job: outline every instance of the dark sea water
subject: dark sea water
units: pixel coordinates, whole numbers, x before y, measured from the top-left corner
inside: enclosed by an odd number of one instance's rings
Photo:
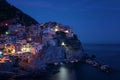
[[[120,80],[120,45],[116,44],[83,44],[85,52],[89,54],[90,55],[95,54],[93,55],[97,55],[96,56],[97,61],[103,64],[106,64],[112,67],[113,68],[113,72],[107,73],[103,72],[96,68],[92,66],[87,64],[79,63],[71,65],[61,65],[60,70],[61,71],[50,76],[41,77],[37,78],[29,79],[22,79],[25,80]]]
[[[86,64],[75,64],[75,65],[71,67],[72,66],[64,66],[66,65],[61,66],[60,71],[61,72],[57,73],[51,77],[50,76],[50,80],[120,80],[120,45],[116,44],[85,44],[83,45],[84,47],[85,52],[91,55],[93,54],[97,56],[96,57],[97,61],[103,64],[106,64],[112,67],[113,68],[113,72],[107,73],[105,73],[94,67],[90,65]]]

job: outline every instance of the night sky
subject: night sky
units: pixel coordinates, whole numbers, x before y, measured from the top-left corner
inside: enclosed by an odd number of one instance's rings
[[[20,9],[24,12],[31,16],[39,22],[39,23],[51,21],[56,21],[56,22],[71,26],[76,34],[78,35],[80,40],[84,43],[120,43],[120,0],[6,0],[10,3]]]

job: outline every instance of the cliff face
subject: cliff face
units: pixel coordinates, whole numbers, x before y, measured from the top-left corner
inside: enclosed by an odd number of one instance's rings
[[[0,22],[5,22],[7,20],[11,20],[12,21],[21,23],[25,25],[35,24],[39,23],[37,21],[32,18],[28,15],[22,12],[22,11],[11,5],[5,0],[0,0]],[[14,19],[14,20],[13,21],[13,19]]]
[[[63,61],[64,62],[66,60],[70,61],[78,59],[78,60],[82,59],[82,58],[84,54],[84,53],[82,49],[83,48],[77,49],[79,50],[70,49],[66,50],[66,48],[59,46],[51,46],[47,48],[44,53],[42,57],[41,58],[42,61],[46,63],[51,63],[58,62],[62,62]]]
[[[58,63],[66,61],[69,61],[67,62],[72,61],[80,60],[82,59],[84,55],[84,51],[80,40],[77,37],[77,36],[72,30],[69,26],[64,25],[54,22],[49,22],[41,25],[45,27],[42,29],[43,33],[43,35],[42,35],[44,39],[43,42],[44,45],[42,50],[40,54],[41,55],[43,56],[39,57],[42,59],[40,60],[46,63],[56,63],[56,62]]]

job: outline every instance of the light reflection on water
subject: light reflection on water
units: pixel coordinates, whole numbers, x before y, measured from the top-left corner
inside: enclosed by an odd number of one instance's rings
[[[62,64],[59,70],[60,72],[54,75],[52,79],[53,80],[76,80],[75,77],[74,72],[71,68],[71,70],[63,64],[63,66]]]
[[[69,80],[69,73],[68,69],[63,66],[61,66],[60,69],[60,73],[57,75],[59,75],[59,79],[62,80]]]

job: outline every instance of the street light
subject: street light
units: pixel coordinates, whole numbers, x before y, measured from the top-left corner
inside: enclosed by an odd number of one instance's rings
[[[58,26],[55,27],[55,32],[59,31]]]
[[[5,32],[5,34],[9,34],[9,32]]]
[[[60,44],[63,46],[65,46],[65,43],[63,42]]]

